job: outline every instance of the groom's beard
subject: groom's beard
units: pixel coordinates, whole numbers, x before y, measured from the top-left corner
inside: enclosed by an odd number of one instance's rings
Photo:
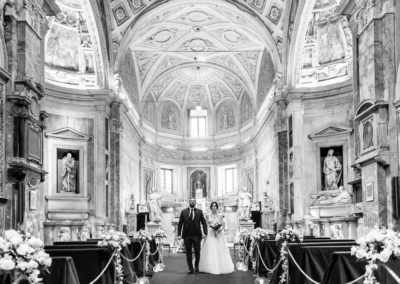
[[[194,205],[190,205],[190,208],[194,208],[196,206]]]

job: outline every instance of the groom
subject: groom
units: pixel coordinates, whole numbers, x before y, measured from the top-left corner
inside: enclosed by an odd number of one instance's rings
[[[198,269],[200,257],[200,245],[202,237],[202,233],[200,225],[200,222],[202,226],[204,234],[207,235],[207,225],[202,210],[195,208],[196,201],[193,197],[189,201],[189,208],[182,210],[179,221],[178,226],[178,236],[183,238],[185,247],[187,261],[189,268],[188,274],[198,273],[200,269]],[[195,270],[193,269],[192,254],[192,247],[194,247],[195,255]]]

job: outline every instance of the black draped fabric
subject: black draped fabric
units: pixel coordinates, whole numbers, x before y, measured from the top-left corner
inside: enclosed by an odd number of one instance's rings
[[[105,248],[80,248],[76,247],[68,248],[67,246],[64,248],[52,248],[50,246],[46,248],[46,252],[50,254],[51,257],[62,256],[70,256],[74,261],[80,282],[81,283],[89,283],[95,279],[99,275],[110,259],[111,255],[110,251]],[[104,273],[96,283],[102,284],[113,283],[114,279],[114,267],[111,263]]]
[[[149,258],[149,271],[147,271],[146,276],[150,276],[154,273],[152,269],[156,263],[159,259],[159,254],[155,251],[157,250],[157,246],[156,242],[153,240],[151,241],[150,242],[150,253],[155,255],[150,255]],[[143,242],[138,240],[131,240],[131,244],[129,246],[128,244],[128,249],[131,256],[130,259],[136,258],[140,252],[143,244]],[[143,275],[144,263],[144,258],[145,256],[142,250],[141,256],[138,259],[133,262],[133,267],[135,272],[138,277],[142,277]]]
[[[70,257],[52,257],[52,264],[49,270],[50,273],[43,272],[40,277],[43,278],[43,284],[55,284],[53,283],[62,284],[78,284],[80,283],[79,279],[74,263],[73,259]]]
[[[261,257],[263,261],[262,263],[261,258],[258,262],[258,272],[260,276],[264,276],[265,278],[268,274],[268,270],[265,268],[264,264],[266,265],[268,269],[272,269],[274,266],[274,262],[277,257],[278,257],[279,251],[279,250],[276,244],[276,241],[268,240],[262,240],[259,242],[260,254],[261,252],[260,259]]]
[[[339,251],[350,251],[351,246],[355,244],[354,241],[326,241],[324,242],[308,242],[300,244],[289,244],[289,249],[297,263],[301,267],[304,272],[314,280],[320,282],[322,279],[325,271],[329,265],[332,253]],[[288,255],[289,263],[289,283],[311,283],[299,270]],[[271,283],[279,283],[280,278],[279,278],[282,273],[281,265],[272,275]],[[277,257],[275,263],[279,262],[279,257]]]
[[[355,256],[351,256],[350,252],[337,252],[333,253],[331,262],[328,267],[322,280],[321,284],[335,284],[346,283],[352,281],[356,279],[365,273],[365,265],[368,264],[364,261],[359,261]],[[388,284],[394,284],[398,283],[390,274],[383,265],[379,264],[377,269],[374,274],[376,277],[378,282]],[[393,270],[397,275],[400,275],[400,261],[390,260],[386,265]],[[362,279],[358,281],[357,280],[356,284],[362,284],[364,279]]]
[[[72,258],[70,257],[52,257],[52,264],[48,271],[49,272],[42,271],[39,277],[43,279],[43,284],[80,284],[77,272]],[[12,284],[10,273],[7,273],[0,277],[0,283],[7,284]],[[29,284],[30,281],[24,280],[19,283],[22,284]]]

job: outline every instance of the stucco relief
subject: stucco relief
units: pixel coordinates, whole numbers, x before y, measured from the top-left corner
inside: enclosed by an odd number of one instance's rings
[[[146,6],[146,2],[145,4],[144,0],[129,0],[128,2],[133,12],[134,13],[136,14],[137,13]]]
[[[236,97],[240,97],[239,96],[243,88],[243,86],[241,82],[237,78],[232,75],[225,73],[223,78],[222,79],[230,88],[232,90]]]
[[[161,96],[165,89],[171,84],[174,79],[171,74],[168,74],[168,75],[164,77],[153,85],[151,90],[157,99]]]
[[[254,83],[256,79],[257,65],[258,60],[259,56],[259,51],[247,51],[245,52],[241,52],[236,55],[236,56],[244,67],[248,73]]]
[[[208,85],[211,96],[214,105],[215,105],[221,100],[227,97],[229,97],[234,98],[232,97],[234,96],[230,95],[229,90],[220,83],[218,85],[218,82],[214,82]]]
[[[182,107],[184,102],[186,93],[188,86],[178,81],[177,81],[173,83],[173,84],[167,91],[164,97],[173,99],[174,100]]]
[[[208,99],[205,87],[204,85],[192,85],[189,90],[188,97],[188,102],[200,103],[202,102],[207,103],[208,101]]]
[[[143,51],[138,51],[134,53],[135,55],[136,60],[138,63],[139,69],[139,73],[142,80],[143,81],[148,72],[151,68],[156,60],[160,57],[160,55],[155,53]]]

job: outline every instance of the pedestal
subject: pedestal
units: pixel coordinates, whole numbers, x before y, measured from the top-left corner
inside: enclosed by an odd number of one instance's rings
[[[254,229],[255,222],[254,222],[250,220],[250,223],[249,221],[245,222],[242,222],[244,221],[239,222],[239,231],[243,230],[244,229],[248,231],[249,232],[253,231]]]
[[[148,222],[147,221],[146,227],[147,225],[147,229],[150,234],[154,234],[156,231],[161,229],[161,225],[160,223]]]

